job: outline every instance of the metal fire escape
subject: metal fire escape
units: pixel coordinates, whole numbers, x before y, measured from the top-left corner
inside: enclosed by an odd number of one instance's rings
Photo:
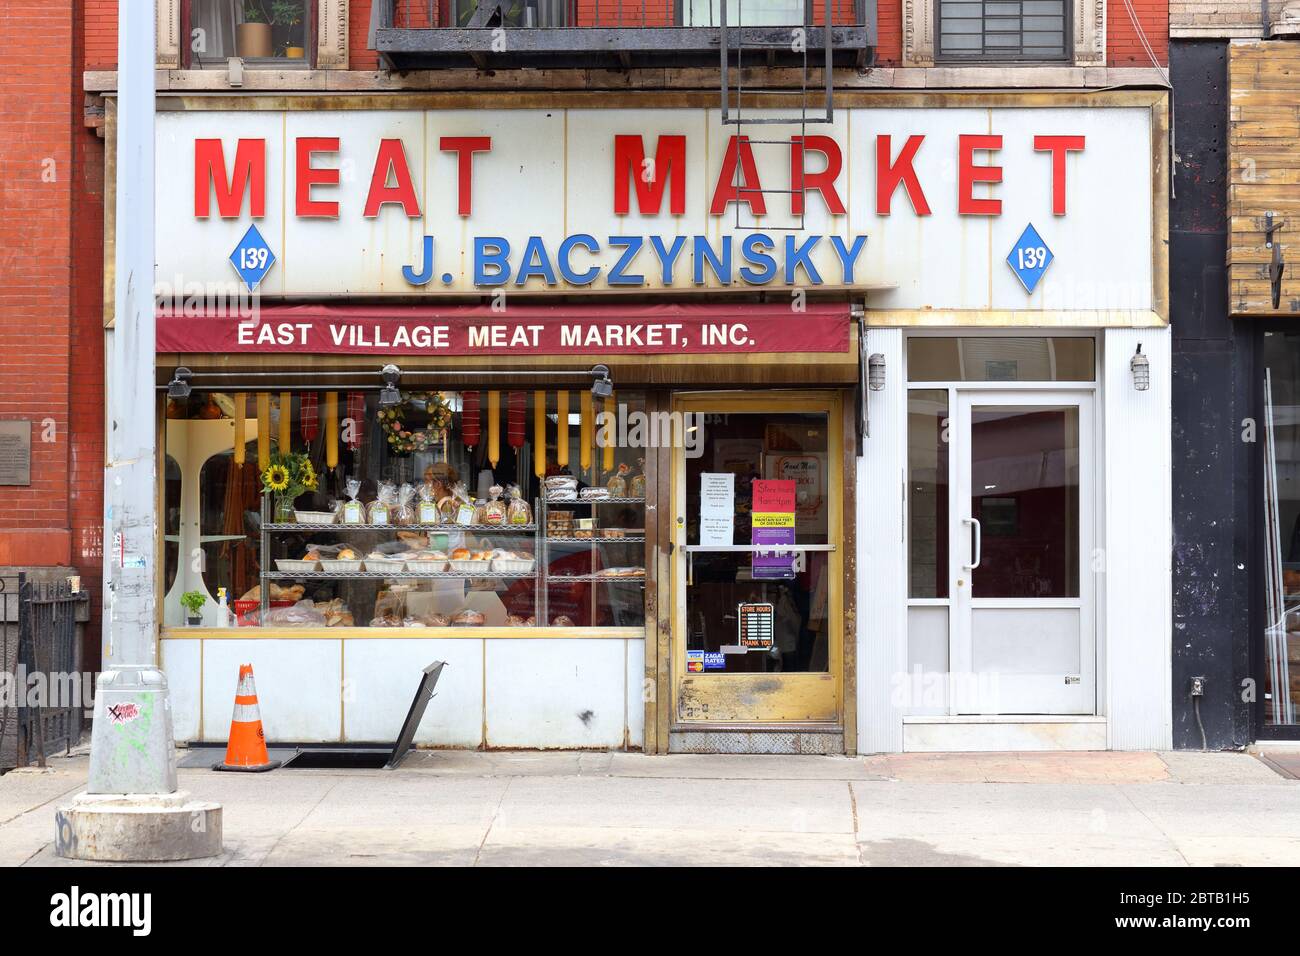
[[[809,48],[812,37],[814,0],[805,2],[803,23],[757,30],[745,23],[744,0],[734,0],[737,24],[729,28],[727,0],[718,0],[721,32],[721,123],[736,127],[737,142],[754,146],[782,146],[795,156],[794,144],[806,142],[808,124],[831,124],[834,120],[833,62],[833,0],[822,0],[823,10],[821,65],[810,65]],[[744,78],[747,64],[772,66],[777,53],[801,55],[801,81],[799,87],[775,86],[745,87]],[[739,180],[742,169],[738,160],[734,180],[737,199],[744,193],[761,194],[800,195],[798,225],[786,227],[791,231],[802,231],[807,207],[805,179],[801,174],[795,183],[798,188],[783,189],[742,187]],[[798,127],[798,133],[785,138],[749,138],[744,131],[746,124],[773,127]],[[746,110],[745,96],[769,100],[784,98],[789,107],[760,107],[762,115],[754,115]],[[822,83],[810,90],[810,71],[821,69]],[[740,205],[736,202],[736,226],[740,227]],[[818,103],[810,110],[810,92]]]

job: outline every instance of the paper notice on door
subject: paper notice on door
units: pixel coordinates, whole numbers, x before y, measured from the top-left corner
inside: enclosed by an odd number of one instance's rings
[[[791,480],[767,480],[757,479],[752,482],[753,496],[753,512],[751,516],[751,544],[757,548],[764,545],[792,545],[796,543],[795,501],[795,482]],[[752,560],[752,576],[756,579],[788,579],[795,577],[795,556],[788,552],[784,554],[756,551]]]
[[[705,546],[725,546],[733,544],[735,504],[735,476],[731,473],[701,473],[699,543]]]

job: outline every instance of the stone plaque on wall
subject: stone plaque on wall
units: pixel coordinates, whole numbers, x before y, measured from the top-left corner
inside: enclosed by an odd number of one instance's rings
[[[0,424],[0,485],[14,485],[25,486],[30,485],[31,420],[2,420]]]

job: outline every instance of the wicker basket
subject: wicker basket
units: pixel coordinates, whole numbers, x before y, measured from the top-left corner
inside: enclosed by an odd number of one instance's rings
[[[313,572],[318,570],[320,562],[316,560],[290,559],[275,559],[276,569],[281,572],[296,573]]]
[[[336,519],[336,514],[331,512],[304,511],[295,509],[294,515],[297,522],[303,524],[334,524]]]
[[[406,561],[399,559],[365,559],[364,564],[364,570],[372,572],[376,572],[397,573],[406,570]]]
[[[356,572],[361,570],[362,561],[355,559],[323,559],[319,562],[323,570],[329,572]]]
[[[464,574],[472,574],[485,573],[489,571],[492,564],[492,560],[478,559],[458,559],[449,561],[450,569],[454,572]]]
[[[535,558],[494,558],[491,562],[491,568],[493,572],[525,575],[533,572],[535,565]]]

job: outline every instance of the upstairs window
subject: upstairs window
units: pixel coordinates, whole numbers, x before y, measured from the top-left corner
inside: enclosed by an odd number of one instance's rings
[[[1068,59],[1070,47],[1068,8],[1065,0],[937,0],[937,59],[949,62],[974,61],[1062,61]]]
[[[305,0],[190,0],[188,31],[191,66],[225,66],[230,57],[241,57],[247,66],[281,69],[310,66],[312,23],[312,4]]]

